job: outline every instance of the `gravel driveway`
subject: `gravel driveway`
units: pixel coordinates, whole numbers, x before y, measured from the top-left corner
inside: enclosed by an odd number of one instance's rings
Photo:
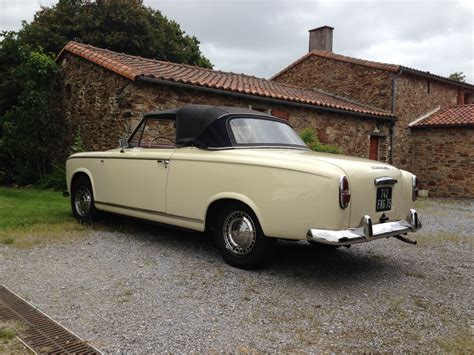
[[[419,245],[412,246],[394,239],[382,240],[329,252],[318,250],[304,243],[283,242],[279,244],[278,254],[273,263],[264,269],[252,272],[236,269],[224,264],[208,236],[179,231],[132,221],[133,233],[93,231],[86,238],[69,243],[55,244],[23,250],[0,246],[0,282],[24,297],[52,317],[105,352],[122,352],[141,353],[150,352],[269,351],[337,352],[388,351],[473,351],[474,306],[473,295],[473,253],[474,201],[427,200],[418,203],[424,228],[419,234]]]

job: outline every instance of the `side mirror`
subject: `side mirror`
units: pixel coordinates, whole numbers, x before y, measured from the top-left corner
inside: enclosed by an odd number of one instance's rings
[[[125,139],[119,139],[119,145],[123,152],[124,149],[129,147],[128,141]]]
[[[119,139],[120,153],[124,153],[125,151],[124,149],[129,147],[128,142],[126,139],[121,138]]]

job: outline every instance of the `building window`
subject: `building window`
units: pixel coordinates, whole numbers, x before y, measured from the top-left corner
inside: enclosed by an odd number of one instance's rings
[[[427,93],[430,93],[431,91],[431,83],[428,79],[427,84]]]

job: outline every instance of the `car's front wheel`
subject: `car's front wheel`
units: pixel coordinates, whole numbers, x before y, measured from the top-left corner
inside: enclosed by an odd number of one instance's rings
[[[94,197],[92,188],[90,180],[85,176],[80,176],[74,183],[72,187],[71,196],[71,206],[74,217],[81,223],[87,223],[93,221],[97,214],[97,211],[94,204]]]
[[[262,265],[274,252],[276,240],[273,238],[268,238],[264,235],[259,222],[253,211],[245,205],[240,203],[232,203],[223,208],[217,219],[215,234],[216,243],[225,261],[230,265],[244,269],[253,269]]]

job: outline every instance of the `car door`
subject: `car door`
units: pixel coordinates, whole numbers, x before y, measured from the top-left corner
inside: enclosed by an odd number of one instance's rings
[[[170,160],[175,150],[175,133],[174,122],[169,120],[163,120],[148,118],[129,140],[134,146],[113,152],[108,156],[101,160],[101,166],[103,180],[100,184],[101,196],[105,201],[96,201],[118,207],[146,212],[166,212],[166,187]]]

